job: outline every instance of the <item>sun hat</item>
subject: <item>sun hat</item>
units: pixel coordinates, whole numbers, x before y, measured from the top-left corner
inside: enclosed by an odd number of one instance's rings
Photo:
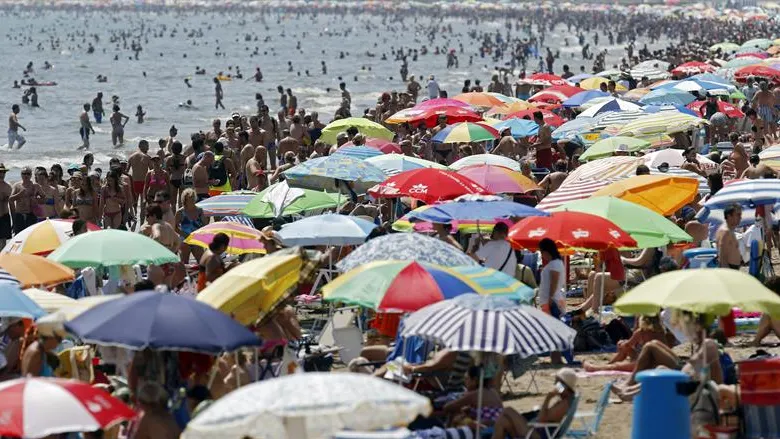
[[[574,370],[570,368],[562,368],[555,374],[555,379],[565,385],[570,391],[574,392],[576,388],[577,380],[577,376]]]

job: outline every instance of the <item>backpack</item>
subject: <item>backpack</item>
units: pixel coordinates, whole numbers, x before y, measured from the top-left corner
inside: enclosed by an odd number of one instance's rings
[[[212,186],[217,187],[222,186],[228,181],[228,177],[224,162],[225,159],[224,156],[218,156],[218,158],[215,157],[213,164],[209,167],[208,171],[208,175],[210,180],[217,180],[217,183]]]
[[[622,320],[618,319],[614,319],[605,326],[605,331],[609,334],[610,340],[616,343],[621,340],[627,340],[631,338],[632,334],[631,330]]]
[[[596,319],[592,317],[588,317],[580,322],[574,341],[574,352],[586,352],[600,350],[613,344],[608,334]]]

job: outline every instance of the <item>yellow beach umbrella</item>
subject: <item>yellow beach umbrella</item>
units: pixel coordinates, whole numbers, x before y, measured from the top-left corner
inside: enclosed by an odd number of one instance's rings
[[[607,84],[611,81],[607,78],[595,76],[590,78],[585,79],[580,82],[580,88],[587,90],[596,90],[601,88],[601,84],[609,85]],[[615,91],[627,91],[628,89],[620,84],[616,84]]]
[[[48,313],[52,313],[64,308],[75,305],[77,300],[61,294],[35,288],[30,288],[23,290],[23,293],[42,308]]]
[[[525,110],[538,108],[531,103],[521,100],[515,102],[507,103],[500,105],[494,107],[486,113],[487,116],[500,115],[506,115]]]
[[[472,105],[472,106],[489,108],[499,106],[501,106],[505,103],[500,99],[486,92],[471,92],[467,93],[463,93],[455,96],[451,99],[453,99]]]
[[[648,208],[665,216],[669,216],[693,200],[698,191],[698,180],[693,178],[659,175],[641,175],[612,183],[596,191],[592,196],[613,196]]]
[[[122,294],[118,294],[95,296],[89,296],[74,300],[62,295],[45,291],[28,289],[23,292],[43,308],[51,314],[42,317],[35,322],[39,329],[50,329],[60,331],[65,331],[64,327],[64,323],[76,318],[84,312],[102,303],[122,297]]]
[[[73,269],[59,263],[40,256],[28,254],[16,253],[0,253],[0,268],[4,269],[20,281],[22,288],[26,288],[34,286],[52,286],[65,282],[74,280],[75,278]]]
[[[286,255],[282,256],[268,256],[243,263],[228,271],[198,294],[197,300],[210,305],[230,315],[243,325],[249,325],[268,314],[278,303],[286,298],[292,288],[297,286],[303,265],[303,259],[298,255]]]

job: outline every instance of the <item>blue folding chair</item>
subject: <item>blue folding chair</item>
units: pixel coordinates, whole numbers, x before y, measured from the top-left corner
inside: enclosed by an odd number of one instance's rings
[[[716,268],[717,264],[716,260],[717,256],[717,250],[708,248],[694,248],[683,251],[683,256],[688,261],[687,268],[691,269],[704,268]]]
[[[606,383],[598,401],[593,411],[586,411],[582,412],[578,411],[574,416],[574,420],[577,421],[582,425],[583,429],[571,429],[566,432],[565,436],[578,438],[595,436],[598,431],[605,410],[609,402],[609,398],[613,381]]]

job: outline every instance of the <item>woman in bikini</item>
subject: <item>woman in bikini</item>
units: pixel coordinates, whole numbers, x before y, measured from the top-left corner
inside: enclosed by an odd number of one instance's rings
[[[186,169],[186,157],[182,153],[183,147],[181,143],[176,141],[171,144],[171,153],[165,160],[165,167],[170,173],[170,187],[171,199],[175,203],[182,198],[183,191],[182,186],[182,182],[184,177],[184,173]],[[179,204],[173,206],[175,210],[180,204]]]
[[[54,218],[58,218],[59,214],[63,207],[62,202],[58,188],[49,182],[48,174],[45,169],[46,168],[36,168],[35,178],[37,184],[41,187],[44,197],[40,204],[36,206],[36,214],[40,220]]]
[[[107,173],[106,182],[101,191],[100,204],[99,211],[103,219],[103,228],[119,229],[122,224],[126,207],[128,203],[125,197],[125,192],[120,182],[119,171],[114,168]]]
[[[124,128],[126,124],[129,120],[129,117],[120,112],[120,107],[117,105],[113,105],[113,112],[110,118],[110,122],[112,126],[112,143],[115,147],[120,146],[124,144]]]
[[[153,204],[155,194],[159,191],[168,191],[170,178],[168,172],[161,167],[162,162],[159,156],[153,155],[149,158],[151,159],[152,169],[147,172],[144,183],[143,195],[147,205]]]
[[[182,207],[178,209],[175,215],[175,228],[181,239],[181,243],[179,252],[182,264],[188,265],[191,255],[195,257],[196,261],[200,261],[204,251],[201,247],[195,246],[191,246],[183,241],[189,236],[189,234],[205,225],[203,214],[203,210],[199,208],[195,205],[197,198],[195,191],[190,188],[183,190],[181,197],[181,203]]]
[[[79,219],[89,222],[96,223],[96,214],[98,210],[98,193],[94,190],[91,177],[81,179],[79,188],[73,191],[72,198],[72,206],[77,210]],[[74,178],[76,175],[74,172]]]

